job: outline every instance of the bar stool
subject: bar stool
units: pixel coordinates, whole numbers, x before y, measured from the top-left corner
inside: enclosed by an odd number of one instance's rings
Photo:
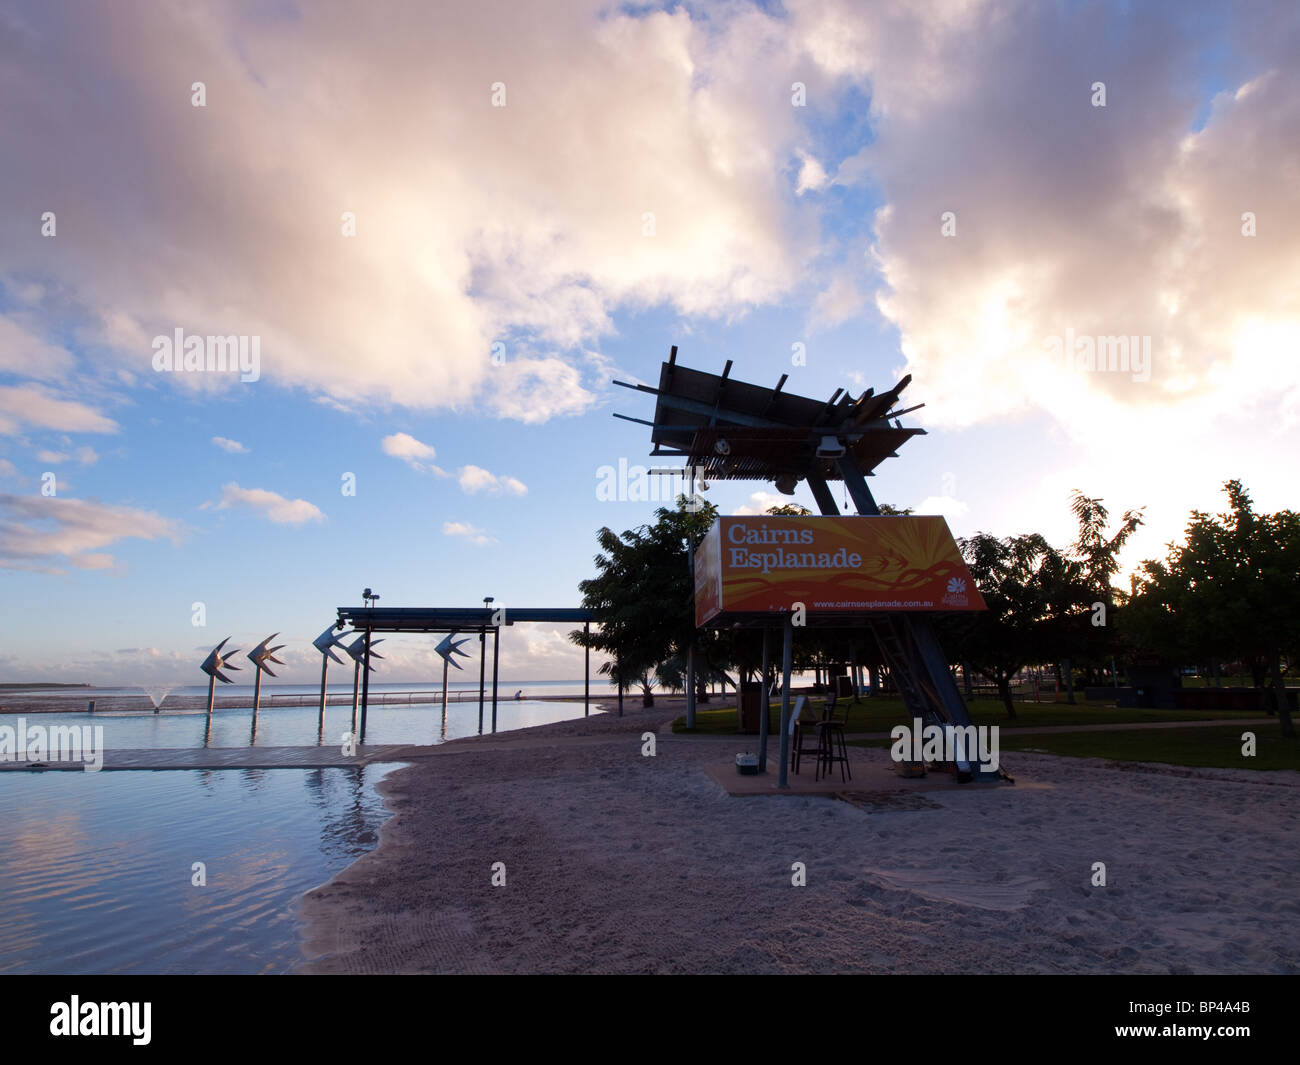
[[[840,763],[842,782],[852,777],[845,737],[844,722],[831,720],[818,723],[818,746],[815,779],[819,781],[821,772],[829,773],[833,764]]]

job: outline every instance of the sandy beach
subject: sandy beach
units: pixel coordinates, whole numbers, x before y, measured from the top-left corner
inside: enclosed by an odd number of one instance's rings
[[[505,973],[839,973],[1294,973],[1300,970],[1300,944],[1290,931],[1300,913],[1296,892],[1300,773],[1175,769],[1017,753],[1003,760],[1016,786],[951,788],[892,796],[878,790],[853,802],[802,796],[731,797],[706,772],[754,745],[749,737],[673,737],[666,725],[682,711],[679,699],[643,711],[630,700],[625,718],[606,715],[421,749],[380,785],[395,816],[383,826],[380,846],[303,899],[305,973]],[[857,751],[856,781],[881,780],[887,751]],[[657,756],[643,757],[641,734],[657,731]],[[1090,884],[1094,862],[1106,863],[1107,887]],[[806,887],[791,885],[795,862],[806,866]],[[505,864],[505,886],[492,886],[494,862]]]

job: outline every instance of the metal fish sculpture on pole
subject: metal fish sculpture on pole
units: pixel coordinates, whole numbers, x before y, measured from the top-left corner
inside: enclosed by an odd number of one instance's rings
[[[365,661],[365,634],[359,636],[351,645],[345,647],[346,652],[355,661],[354,674],[354,688],[352,722],[352,733],[356,736],[360,677],[362,667]],[[371,657],[383,659],[382,655],[372,649],[383,640],[379,639],[371,641]],[[368,671],[373,672],[376,668],[371,664]]]
[[[435,648],[436,653],[443,659],[444,665],[442,685],[442,706],[444,730],[446,719],[448,695],[447,691],[448,669],[449,664],[458,669],[464,668],[452,657],[456,655],[469,658],[469,654],[460,649],[463,644],[468,642],[468,638],[457,641],[455,639],[456,633],[449,633]]]
[[[263,671],[274,678],[275,675],[267,663],[286,664],[274,656],[275,652],[282,649],[284,645],[269,647],[270,641],[276,637],[279,633],[274,633],[255,647],[246,657],[255,664],[255,687],[252,726],[252,736],[254,742],[256,737],[257,721],[260,704],[260,691]]]
[[[207,710],[207,723],[205,731],[205,746],[209,743],[214,699],[215,683],[218,679],[224,683],[235,683],[221,671],[223,670],[237,671],[241,668],[229,662],[229,658],[238,653],[238,649],[233,649],[223,656],[222,651],[230,637],[226,637],[212,650],[200,666],[201,670],[210,676]]]
[[[323,719],[327,699],[326,688],[328,664],[330,660],[343,664],[341,659],[334,653],[333,648],[342,646],[342,635],[335,635],[335,628],[331,625],[313,641],[313,645],[322,655],[322,665],[320,707],[318,727],[318,732],[323,734]]]

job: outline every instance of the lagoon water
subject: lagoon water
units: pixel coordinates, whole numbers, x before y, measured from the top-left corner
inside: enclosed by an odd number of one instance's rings
[[[395,766],[386,764],[357,769],[202,770],[0,773],[0,974],[25,973],[284,973],[301,962],[298,899],[377,844],[379,829],[388,814],[374,785]],[[215,710],[209,735],[205,712],[169,712],[164,700],[163,712],[30,714],[28,723],[102,726],[105,749],[191,747],[212,747],[334,745],[351,726],[351,705],[329,705],[321,739],[318,707],[263,706],[254,732],[251,707]],[[478,733],[478,698],[449,705],[445,721],[440,702],[370,706],[366,742],[428,744]],[[583,704],[508,700],[498,702],[498,732],[583,715]],[[205,865],[206,886],[193,884],[195,862]],[[15,725],[19,714],[0,714],[0,725]],[[491,729],[490,704],[484,711],[484,731]]]
[[[103,973],[284,973],[300,962],[299,897],[378,844],[379,829],[388,814],[374,784],[395,766],[376,765],[361,769],[263,770],[0,774],[0,973],[98,974]],[[206,886],[193,884],[195,862],[205,863]]]
[[[165,701],[159,714],[149,711],[27,714],[27,724],[89,726],[102,726],[104,749],[165,749],[203,747],[337,746],[352,727],[352,706],[330,704],[325,711],[323,729],[318,706],[262,706],[254,722],[251,701],[248,707],[213,710],[210,732],[205,711],[169,711]],[[445,720],[440,703],[372,704],[367,711],[366,744],[434,744],[479,733],[478,705],[476,700],[449,704]],[[507,700],[498,702],[497,731],[505,731],[583,716],[582,703]],[[490,702],[484,706],[483,731],[491,732],[492,716]],[[19,715],[0,713],[0,725],[16,726]]]

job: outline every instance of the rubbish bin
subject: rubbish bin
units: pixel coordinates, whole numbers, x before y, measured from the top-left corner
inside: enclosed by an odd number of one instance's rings
[[[742,681],[739,688],[738,699],[738,730],[743,733],[758,733],[760,728],[760,716],[764,708],[762,686],[761,682],[746,682]]]
[[[837,699],[852,699],[855,695],[852,678],[847,675],[840,675],[835,677],[836,693]]]

